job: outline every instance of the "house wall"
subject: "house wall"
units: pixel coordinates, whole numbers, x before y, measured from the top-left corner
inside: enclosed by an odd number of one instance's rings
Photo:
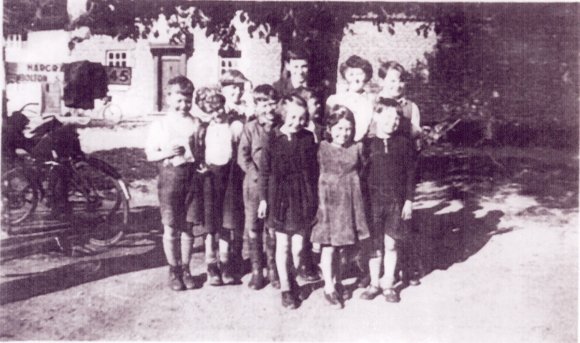
[[[93,35],[79,43],[69,50],[69,42],[73,33],[62,30],[29,32],[27,41],[15,46],[6,45],[6,62],[18,63],[18,72],[45,75],[47,81],[60,83],[61,90],[64,76],[61,70],[30,71],[28,65],[45,64],[59,65],[76,61],[85,60],[105,64],[107,50],[124,50],[128,53],[127,66],[132,68],[131,85],[109,85],[109,91],[114,103],[122,109],[124,116],[129,117],[149,114],[156,111],[154,100],[156,95],[153,57],[150,48],[150,41],[167,40],[168,35],[165,18],[161,18],[156,29],[164,34],[154,39],[148,40],[144,39],[119,41],[108,36]],[[370,22],[363,21],[351,24],[341,43],[339,64],[355,53],[370,60],[375,70],[375,80],[380,59],[397,60],[407,68],[411,68],[417,64],[424,62],[424,54],[432,52],[437,38],[432,32],[427,38],[417,35],[415,30],[419,23],[395,24],[395,35],[391,35],[385,30],[381,32]],[[239,48],[242,54],[237,66],[255,86],[264,83],[272,83],[279,78],[281,66],[281,44],[274,36],[269,43],[257,37],[250,37],[247,31],[247,26],[239,22],[234,22],[239,36]],[[203,30],[197,28],[192,30],[194,37],[194,50],[186,62],[186,76],[191,79],[196,87],[216,85],[220,77],[219,43],[206,36]],[[7,84],[8,108],[10,112],[29,102],[41,102],[40,82],[23,81]],[[61,113],[68,111],[64,106]],[[342,80],[339,75],[339,89]]]

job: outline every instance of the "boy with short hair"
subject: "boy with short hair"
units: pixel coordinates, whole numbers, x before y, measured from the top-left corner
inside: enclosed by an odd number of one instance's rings
[[[283,77],[274,83],[273,86],[281,97],[284,96],[289,95],[300,87],[308,88],[309,84],[309,72],[310,66],[309,59],[309,55],[306,49],[300,45],[294,45],[285,53],[285,69],[288,73],[288,77]]]
[[[169,287],[173,290],[177,291],[196,288],[196,283],[190,272],[190,262],[193,245],[193,235],[187,223],[187,213],[192,192],[199,191],[192,188],[193,180],[197,172],[197,168],[203,164],[203,155],[202,140],[204,128],[199,119],[190,115],[194,87],[191,81],[184,76],[177,76],[169,80],[167,88],[168,94],[166,99],[168,111],[165,116],[155,121],[151,125],[146,143],[145,150],[148,161],[158,162],[159,173],[158,182],[158,192],[162,224],[164,228],[163,239],[163,248],[169,267]]]
[[[249,236],[249,246],[252,269],[252,277],[248,286],[253,289],[258,290],[264,287],[266,282],[263,276],[263,242],[262,235],[265,234],[268,272],[268,278],[273,287],[280,288],[275,262],[275,242],[272,233],[264,229],[264,223],[257,215],[259,203],[259,188],[258,184],[259,168],[259,163],[268,135],[277,123],[278,117],[276,112],[278,99],[278,94],[272,86],[265,84],[256,87],[253,92],[255,105],[256,118],[245,124],[239,144],[238,157],[238,164],[245,173],[243,184],[243,191],[245,222],[245,226]]]
[[[362,299],[371,300],[383,293],[387,302],[396,302],[400,301],[398,292],[395,288],[395,271],[401,252],[400,247],[409,236],[409,226],[402,223],[412,218],[414,192],[415,188],[415,153],[410,139],[407,132],[402,131],[403,114],[397,102],[392,99],[381,99],[375,108],[375,115],[373,120],[376,128],[375,136],[367,138],[364,143],[364,154],[366,158],[365,175],[366,187],[368,191],[368,207],[370,211],[370,222],[372,230],[372,255],[369,260],[370,284],[361,295]],[[380,278],[380,269],[384,269],[384,274]]]

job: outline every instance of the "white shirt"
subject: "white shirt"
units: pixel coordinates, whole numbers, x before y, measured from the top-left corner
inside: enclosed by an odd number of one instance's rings
[[[157,151],[170,151],[176,145],[182,146],[186,149],[184,155],[180,156],[175,156],[165,159],[163,163],[169,163],[175,166],[188,162],[195,162],[190,145],[190,139],[198,130],[198,125],[191,116],[185,116],[169,114],[153,122],[150,127],[145,147],[145,151],[148,156]]]
[[[218,123],[211,121],[207,128],[205,140],[205,158],[206,164],[220,166],[227,164],[232,157],[232,144],[233,136],[229,123]]]
[[[373,116],[373,103],[369,96],[365,93],[341,92],[330,96],[327,100],[327,109],[329,110],[336,104],[345,106],[350,109],[353,113],[355,121],[355,128],[354,141],[356,142],[360,141],[364,137],[368,130]]]

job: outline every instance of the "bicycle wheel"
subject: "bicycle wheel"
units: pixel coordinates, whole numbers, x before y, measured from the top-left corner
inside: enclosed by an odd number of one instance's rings
[[[2,206],[1,210],[2,214],[2,226],[5,231],[10,232],[11,226],[22,222],[28,218],[34,211],[38,205],[39,197],[39,190],[22,168],[15,168],[2,175]]]
[[[114,177],[104,169],[84,161],[75,164],[69,195],[69,199],[73,212],[73,220],[87,225],[90,231],[91,243],[99,245],[113,245],[122,239],[125,227],[128,222],[129,205],[128,200],[123,193],[122,180]]]
[[[105,121],[109,121],[115,124],[119,123],[122,119],[123,114],[121,109],[119,106],[111,104],[112,105],[106,106],[103,110],[103,118]]]

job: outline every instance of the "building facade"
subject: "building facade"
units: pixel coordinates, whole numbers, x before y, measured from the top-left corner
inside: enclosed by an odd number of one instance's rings
[[[249,35],[242,23],[236,22],[239,40],[238,51],[226,54],[220,53],[220,44],[207,37],[200,28],[192,29],[193,40],[191,52],[185,49],[185,44],[168,44],[172,33],[165,17],[161,16],[152,31],[158,33],[149,39],[125,40],[119,41],[109,36],[91,35],[88,29],[82,28],[75,31],[56,30],[36,31],[29,32],[25,41],[17,35],[9,35],[5,41],[6,85],[9,113],[30,102],[40,103],[44,113],[65,113],[69,111],[61,101],[64,84],[63,64],[84,60],[100,63],[106,66],[109,79],[109,93],[114,104],[121,108],[124,118],[162,112],[164,108],[164,86],[169,78],[179,74],[185,75],[193,81],[196,87],[216,85],[222,72],[227,69],[237,69],[244,73],[254,86],[263,83],[271,83],[279,78],[281,69],[281,44],[276,38],[266,41]],[[339,64],[353,54],[367,58],[376,70],[381,60],[397,60],[407,68],[412,68],[418,63],[424,63],[426,53],[432,52],[438,39],[432,32],[428,37],[418,36],[415,30],[421,23],[396,23],[394,36],[385,30],[381,32],[369,21],[357,21],[348,27],[340,47]],[[69,44],[74,37],[82,37],[73,45]],[[338,80],[340,88],[341,79],[339,75]],[[99,99],[94,106],[99,107]]]

